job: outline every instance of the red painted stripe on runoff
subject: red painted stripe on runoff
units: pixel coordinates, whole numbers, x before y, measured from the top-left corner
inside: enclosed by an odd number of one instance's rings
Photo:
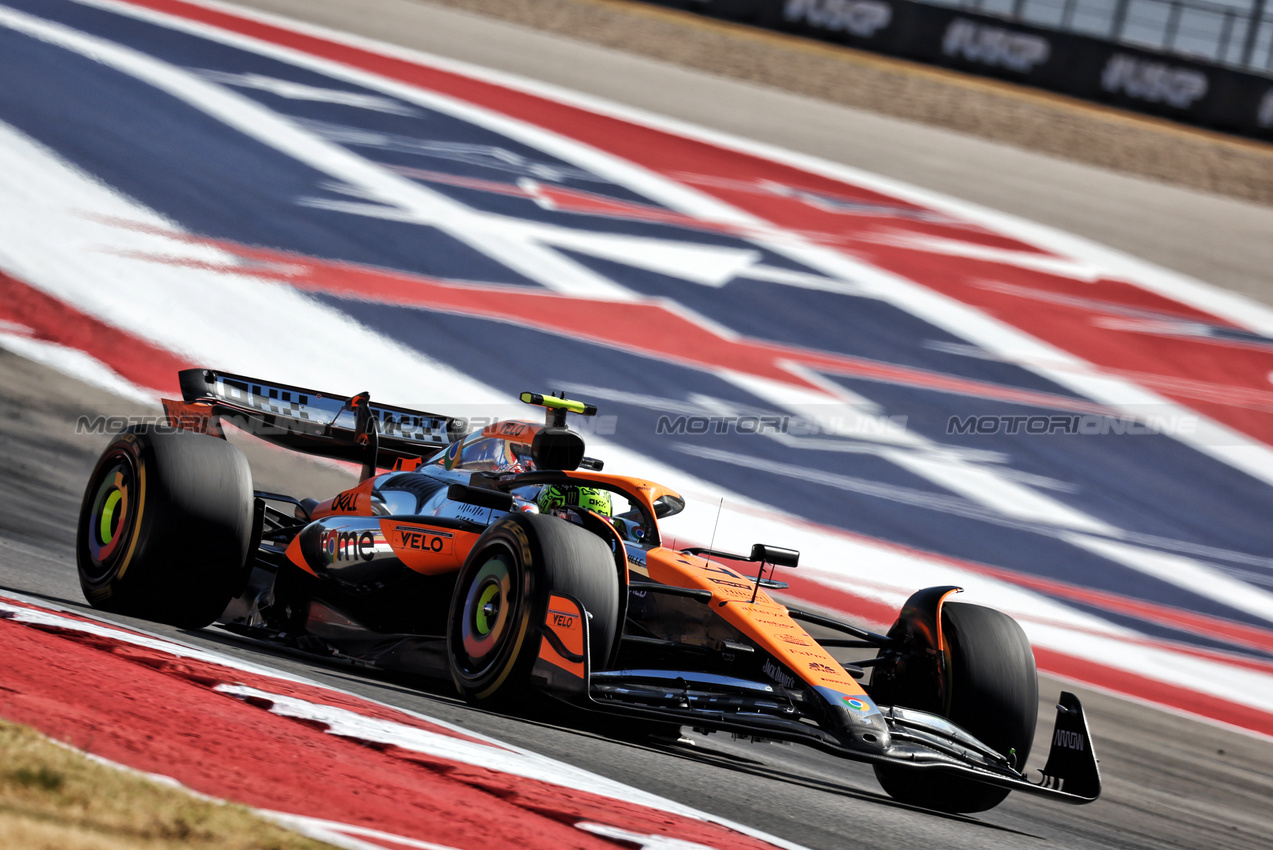
[[[575,827],[580,822],[608,824],[646,835],[663,835],[720,848],[760,848],[774,845],[710,822],[391,745],[369,745],[327,733],[319,724],[276,716],[259,700],[243,700],[212,690],[218,685],[232,683],[490,746],[493,764],[499,747],[348,694],[175,655],[122,640],[66,628],[35,627],[0,618],[0,652],[5,658],[5,695],[0,714],[95,755],[143,771],[168,776],[197,792],[263,809],[328,820],[456,847],[515,846],[526,848],[609,848],[614,844]]]
[[[1273,715],[1255,708],[1215,698],[1198,689],[1206,683],[1195,683],[1193,688],[1187,689],[1121,669],[1111,667],[1046,648],[1035,648],[1034,652],[1039,666],[1062,678],[1090,684],[1098,688],[1130,696],[1137,700],[1162,706],[1182,714],[1209,719],[1273,738]],[[1118,688],[1110,688],[1107,682],[1121,682]]]
[[[125,379],[140,387],[159,392],[173,393],[179,391],[177,372],[192,365],[174,353],[78,310],[70,305],[0,271],[0,319],[25,329],[31,338],[81,350],[108,366]]]
[[[1273,652],[1273,630],[1145,601],[1122,595],[1090,589],[1068,583],[1014,572],[981,564],[969,564],[964,568],[1061,599],[1077,602],[1159,625],[1210,636],[1238,645],[1265,652]]]
[[[786,594],[807,604],[834,611],[853,620],[864,620],[874,623],[881,629],[887,627],[896,616],[896,610],[866,595],[851,592],[839,587],[831,587],[817,581],[787,577],[790,588]],[[1165,648],[1176,654],[1205,659],[1220,664],[1254,671],[1266,675],[1273,675],[1273,660],[1246,656],[1235,653],[1194,646],[1176,641],[1120,635],[1116,639],[1122,646],[1138,646],[1157,649]],[[1022,623],[1054,626],[1078,635],[1109,637],[1109,631],[1085,628],[1072,623],[1060,622],[1017,612],[1014,616]],[[864,594],[873,588],[864,586]],[[1092,680],[1086,680],[1093,684],[1099,684]],[[1103,683],[1102,687],[1113,687]]]

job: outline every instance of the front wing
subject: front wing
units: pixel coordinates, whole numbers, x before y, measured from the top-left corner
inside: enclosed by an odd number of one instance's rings
[[[1017,766],[955,724],[937,715],[901,707],[882,707],[871,721],[872,733],[850,726],[853,720],[837,721],[843,709],[833,702],[841,695],[820,694],[821,688],[796,692],[775,685],[714,674],[672,670],[637,669],[593,671],[589,662],[588,618],[579,602],[569,596],[554,596],[544,623],[540,627],[541,642],[531,677],[544,691],[595,709],[652,718],[713,731],[727,731],[758,738],[800,742],[857,761],[954,774],[987,784],[1074,804],[1092,803],[1101,794],[1101,777],[1085,715],[1077,695],[1061,692],[1048,756],[1037,783],[1029,780],[1023,766]]]

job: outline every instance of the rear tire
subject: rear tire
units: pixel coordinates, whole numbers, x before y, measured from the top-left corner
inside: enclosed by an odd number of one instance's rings
[[[1017,622],[1000,611],[966,603],[948,602],[942,608],[942,629],[948,648],[946,705],[941,705],[937,694],[930,694],[926,704],[906,706],[945,716],[999,753],[1008,756],[1015,750],[1014,766],[1021,770],[1029,756],[1037,720],[1038,698],[1037,670],[1028,639]],[[889,796],[901,802],[952,813],[971,813],[989,810],[1007,798],[1008,790],[932,770],[918,770],[890,765],[876,765],[876,777]]]
[[[249,463],[238,448],[220,439],[184,431],[155,431],[149,426],[133,426],[115,437],[101,456],[90,478],[81,507],[77,537],[77,564],[82,590],[94,608],[186,628],[200,628],[211,623],[223,611],[243,578],[252,532],[253,493]]]
[[[612,550],[599,536],[559,518],[529,513],[513,513],[491,525],[474,546],[457,579],[448,622],[448,654],[452,677],[462,696],[469,702],[497,706],[506,706],[525,696],[539,643],[538,630],[547,613],[549,598],[552,594],[570,595],[582,603],[588,615],[591,667],[604,667],[618,632],[619,582]]]

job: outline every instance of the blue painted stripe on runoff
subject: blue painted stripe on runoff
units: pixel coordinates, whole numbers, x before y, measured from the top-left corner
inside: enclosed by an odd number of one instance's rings
[[[910,388],[833,376],[833,380],[878,402],[885,410],[906,414],[908,428],[936,442],[968,450],[1002,453],[1013,470],[1054,480],[1062,487],[1048,491],[1050,497],[1128,531],[1249,554],[1263,562],[1248,566],[1273,582],[1273,541],[1267,532],[1267,485],[1163,434],[1027,434],[1024,423],[1018,422],[1016,435],[1007,433],[1004,424],[993,434],[953,433],[951,419],[964,420],[974,416],[1025,417],[1062,413],[1027,406],[916,390]],[[1197,493],[1208,493],[1209,504],[1199,505]]]

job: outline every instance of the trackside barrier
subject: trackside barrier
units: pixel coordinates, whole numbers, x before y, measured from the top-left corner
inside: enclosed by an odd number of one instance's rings
[[[1034,27],[983,14],[903,0],[643,0],[649,2],[815,38],[1034,86],[1094,101],[1260,139],[1273,140],[1273,78],[1080,35]]]

